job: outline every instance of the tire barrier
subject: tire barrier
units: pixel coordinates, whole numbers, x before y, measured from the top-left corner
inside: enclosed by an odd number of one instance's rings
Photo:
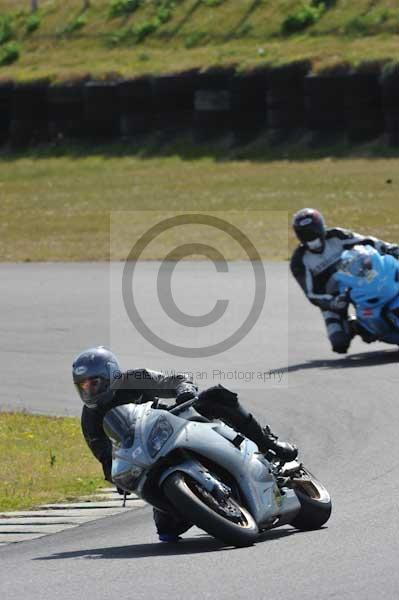
[[[308,74],[310,70],[310,64],[306,61],[302,61],[286,65],[270,70],[267,97],[268,123],[268,127],[273,130],[289,131],[293,129],[300,129],[304,128],[306,123],[305,114],[305,78]]]
[[[231,119],[232,129],[238,142],[245,142],[258,135],[260,130],[266,127],[266,99],[269,69],[264,68],[254,70],[248,73],[238,73],[233,76],[230,83]]]
[[[360,142],[369,140],[379,136],[384,132],[384,118],[382,102],[382,93],[379,81],[379,73],[352,73],[347,77],[345,97],[345,103],[347,132],[349,140],[356,142]]]
[[[195,93],[194,106],[195,110],[194,119],[194,132],[195,138],[199,141],[203,141],[225,135],[231,131],[231,98],[230,93],[231,81],[234,74],[234,69],[217,69],[215,68],[198,74],[198,87]]]
[[[83,84],[65,84],[61,85],[56,85],[49,87],[48,92],[49,133],[52,139],[56,139],[66,137],[74,137],[79,138],[85,136],[84,97],[84,88]]]
[[[11,103],[13,94],[14,86],[13,82],[5,82],[0,84],[0,143],[4,143],[9,137],[10,132],[11,114]]]
[[[52,85],[42,81],[30,83],[0,82],[0,144],[9,143],[22,147],[39,142],[66,137],[109,140],[124,137],[135,138],[155,132],[164,132],[168,138],[181,132],[193,131],[195,140],[204,141],[228,134],[234,134],[237,143],[243,143],[258,135],[264,129],[283,133],[306,129],[323,135],[344,132],[350,141],[361,142],[384,135],[388,144],[399,145],[399,64],[391,63],[361,69],[317,75],[309,73],[310,64],[304,61],[274,68],[263,67],[244,73],[238,73],[231,67],[204,71],[192,70],[179,74],[157,76],[144,76],[112,83],[100,81],[81,81]]]
[[[10,140],[13,145],[20,147],[28,144],[48,140],[48,107],[47,98],[48,84],[39,82],[38,83],[20,84],[16,84],[13,90],[11,105],[10,136]]]
[[[338,74],[336,75],[309,75],[305,77],[304,84],[305,112],[305,124],[307,129],[314,133],[322,133],[320,134],[341,132],[345,130],[347,125],[345,105],[346,91],[348,79],[347,74]]]
[[[152,82],[150,77],[142,77],[135,79],[125,80],[119,83],[118,88],[119,115],[120,117],[120,130],[123,137],[134,137],[149,133],[153,130],[154,124],[154,116],[152,86]]]
[[[399,145],[399,64],[386,65],[388,66],[382,72],[381,80],[382,98],[384,117],[384,127],[386,140],[388,145],[395,146]]]
[[[194,101],[196,89],[198,88],[200,79],[198,70],[194,69],[180,74],[164,75],[154,78],[152,82],[152,90],[154,114],[154,126],[155,130],[164,132],[170,134],[192,129],[194,122]]]
[[[90,81],[84,87],[84,105],[85,133],[89,139],[111,139],[119,136],[120,132],[119,117],[118,88],[117,83],[107,83],[94,81]]]

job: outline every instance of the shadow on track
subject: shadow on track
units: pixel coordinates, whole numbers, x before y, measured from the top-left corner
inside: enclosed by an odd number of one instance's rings
[[[319,369],[327,368],[328,369],[335,369],[350,368],[367,367],[395,363],[399,362],[399,353],[396,348],[394,351],[390,350],[374,351],[349,355],[344,358],[336,359],[320,359],[307,361],[303,363],[299,363],[278,369],[272,369],[272,371],[282,371],[290,373],[302,370]]]
[[[96,559],[124,559],[187,555],[190,554],[199,554],[227,550],[237,550],[237,548],[228,546],[204,533],[192,538],[185,538],[177,544],[152,543],[144,544],[134,544],[126,546],[116,546],[83,549],[71,551],[56,553],[49,556],[38,557],[32,560],[42,561],[79,558]],[[303,532],[293,529],[284,529],[278,530],[274,529],[266,532],[261,535],[257,543],[261,543],[291,536]]]

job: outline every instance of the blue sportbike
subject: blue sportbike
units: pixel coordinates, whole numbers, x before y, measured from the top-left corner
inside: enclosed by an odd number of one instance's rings
[[[365,334],[369,334],[369,341],[381,341],[391,344],[399,345],[399,261],[389,254],[382,255],[373,247],[369,245],[356,245],[352,249],[344,251],[341,256],[341,260],[333,277],[338,287],[340,294],[347,294],[348,301],[355,307],[358,326],[363,329]]]

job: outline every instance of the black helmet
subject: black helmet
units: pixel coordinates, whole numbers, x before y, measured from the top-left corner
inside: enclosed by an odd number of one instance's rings
[[[311,208],[304,208],[296,213],[293,218],[293,228],[300,242],[306,246],[310,251],[318,253],[324,251],[325,243],[326,229],[324,219],[320,212]]]
[[[91,408],[97,407],[104,402],[112,398],[112,392],[109,388],[114,378],[120,378],[121,373],[118,361],[114,354],[102,346],[93,348],[89,348],[77,356],[72,365],[73,379],[74,383],[81,398],[85,405]]]

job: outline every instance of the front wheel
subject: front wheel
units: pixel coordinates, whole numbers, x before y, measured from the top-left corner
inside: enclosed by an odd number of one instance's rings
[[[302,468],[300,477],[292,479],[293,488],[301,505],[301,509],[291,524],[294,527],[301,530],[312,530],[321,528],[327,522],[330,517],[332,509],[332,505],[330,496],[326,488],[309,473],[306,469]]]
[[[198,482],[185,473],[181,472],[174,472],[165,481],[163,487],[165,495],[183,517],[215,537],[230,545],[241,547],[251,545],[257,540],[258,534],[257,524],[250,513],[231,497],[221,500],[207,490]]]

